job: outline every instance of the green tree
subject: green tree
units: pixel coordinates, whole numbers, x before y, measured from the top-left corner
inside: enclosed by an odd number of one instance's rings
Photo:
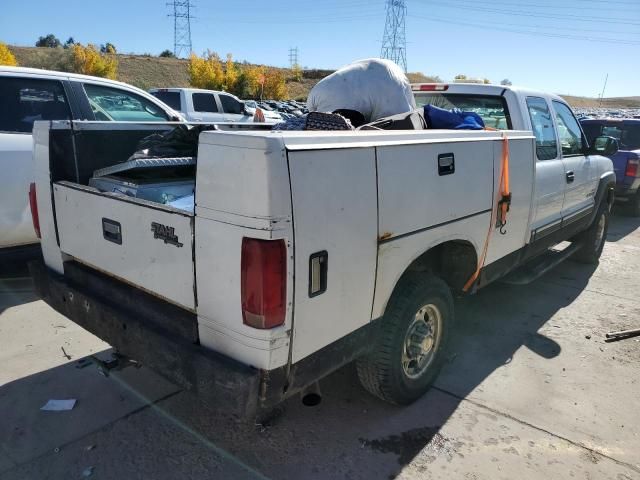
[[[106,44],[100,46],[100,52],[104,54],[116,54],[117,52],[115,45],[109,42],[104,43]]]
[[[69,37],[65,43],[63,44],[63,48],[67,49],[74,45],[76,43],[73,37]]]
[[[61,46],[61,42],[54,34],[49,34],[45,36],[40,36],[38,40],[35,44],[36,47],[41,47],[56,48]]]
[[[168,58],[175,58],[175,54],[170,50],[166,49],[159,54],[159,57]]]

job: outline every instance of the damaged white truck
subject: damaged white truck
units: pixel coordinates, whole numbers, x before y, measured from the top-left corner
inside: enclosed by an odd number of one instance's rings
[[[561,97],[499,86],[426,84],[413,86],[417,104],[472,111],[482,118],[486,130],[386,130],[384,121],[375,128],[349,131],[269,131],[263,126],[223,126],[200,134],[196,157],[126,163],[144,137],[172,129],[175,125],[85,122],[37,122],[33,137],[38,180],[31,193],[33,219],[41,235],[44,263],[31,265],[38,292],[50,305],[121,352],[231,412],[246,416],[268,409],[353,360],[364,388],[383,399],[400,405],[412,402],[426,391],[441,367],[448,338],[454,328],[454,295],[472,292],[509,273],[513,281],[527,281],[568,255],[596,263],[604,245],[615,179],[611,161],[601,155],[615,150],[615,141],[605,136],[588,145],[576,119]],[[178,208],[170,197],[185,184],[194,197],[192,208]],[[105,177],[136,192],[100,187]],[[549,258],[549,249],[567,239],[572,245]],[[138,194],[148,184],[167,187],[160,193]]]

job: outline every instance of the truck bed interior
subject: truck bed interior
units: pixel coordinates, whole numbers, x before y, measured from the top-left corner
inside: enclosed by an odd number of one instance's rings
[[[83,122],[59,122],[50,132],[50,170],[53,183],[68,182],[97,189],[102,192],[126,195],[130,200],[139,199],[167,205],[174,201],[194,194],[197,163],[195,156],[170,159],[164,154],[159,156],[157,162],[130,162],[131,157],[140,150],[140,142],[151,135],[168,133],[177,127],[176,123],[153,123],[141,124],[118,122]],[[208,125],[204,129],[270,129],[271,125]],[[193,208],[191,199],[191,207],[185,207],[192,214]]]

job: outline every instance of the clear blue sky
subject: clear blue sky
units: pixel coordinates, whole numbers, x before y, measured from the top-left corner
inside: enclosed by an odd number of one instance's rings
[[[640,95],[640,0],[407,0],[408,16],[406,27],[408,70],[437,75],[448,81],[459,72],[474,77],[486,77],[496,82],[508,77],[515,84],[563,94],[598,96],[608,72],[609,78],[605,96]],[[193,0],[195,4],[192,37],[194,51],[200,53],[208,48],[223,55],[230,52],[239,60],[283,66],[288,65],[288,48],[299,47],[299,64],[313,68],[335,68],[356,59],[379,55],[385,19],[384,0],[237,0],[233,1]],[[63,41],[70,36],[83,43],[114,43],[120,52],[157,53],[173,46],[173,26],[166,0],[66,0],[60,3],[46,0],[3,0],[0,22],[0,41],[18,45],[32,45],[39,35],[53,33]]]

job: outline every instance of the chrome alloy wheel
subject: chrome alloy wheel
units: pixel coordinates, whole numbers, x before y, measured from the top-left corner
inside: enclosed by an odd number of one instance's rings
[[[422,375],[432,363],[440,343],[442,331],[442,316],[438,307],[433,304],[427,304],[420,308],[416,313],[412,322],[408,327],[404,342],[402,356],[402,367],[404,372],[409,378],[414,379]]]

